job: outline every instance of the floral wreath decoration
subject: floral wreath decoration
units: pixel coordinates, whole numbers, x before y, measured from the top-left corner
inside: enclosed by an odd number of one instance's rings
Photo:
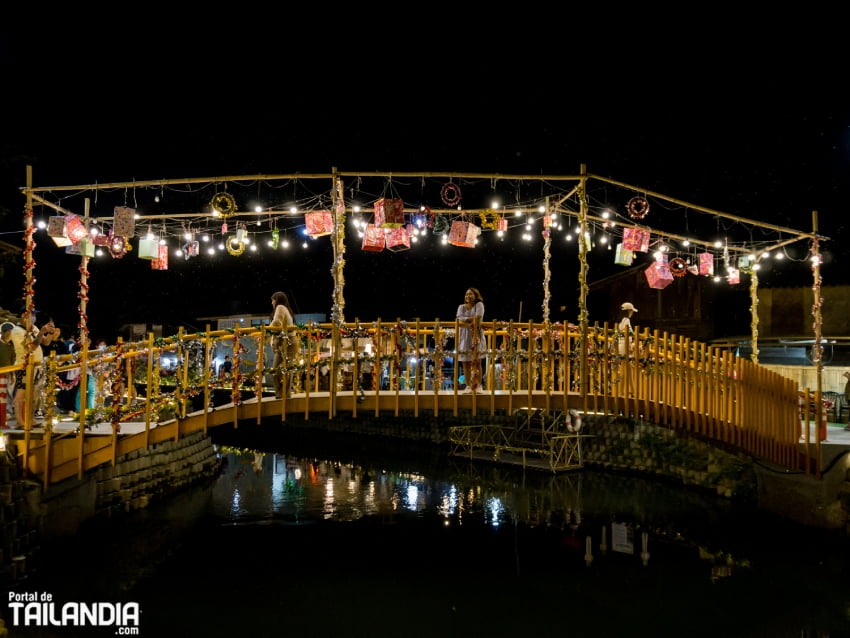
[[[627,212],[631,218],[639,220],[644,218],[648,213],[650,208],[649,203],[645,197],[635,196],[630,199],[627,204]]]
[[[218,212],[220,216],[225,218],[234,214],[237,210],[237,205],[234,197],[230,193],[224,192],[219,192],[214,195],[210,201],[210,205],[214,210]]]
[[[479,211],[479,217],[482,229],[498,230],[498,223],[501,217],[500,213],[492,210]]]
[[[441,198],[444,204],[448,207],[453,207],[458,206],[462,198],[460,190],[458,186],[451,182],[444,184],[441,190]]]
[[[680,278],[686,275],[688,271],[687,265],[684,259],[678,257],[670,260],[669,264],[669,268],[671,272],[674,277]]]
[[[239,256],[243,254],[245,250],[245,242],[239,241],[238,236],[234,235],[227,238],[225,245],[228,253],[233,256]]]

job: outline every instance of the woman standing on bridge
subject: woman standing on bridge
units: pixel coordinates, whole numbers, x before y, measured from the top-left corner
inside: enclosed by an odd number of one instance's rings
[[[464,297],[464,303],[459,306],[457,312],[458,330],[456,348],[462,368],[461,373],[465,374],[467,389],[471,392],[476,392],[482,383],[483,375],[482,357],[486,354],[487,349],[485,336],[482,325],[484,310],[483,298],[477,288],[468,288]]]
[[[635,346],[633,335],[633,331],[630,320],[632,316],[637,310],[632,303],[626,302],[621,305],[621,316],[617,327],[618,345],[618,352],[619,356],[624,357],[634,358],[635,354],[634,350]]]
[[[300,349],[300,343],[296,336],[289,331],[289,327],[294,325],[294,320],[287,296],[284,292],[279,291],[272,294],[271,301],[273,310],[269,327],[280,328],[280,332],[273,335],[272,340],[272,345],[274,356],[272,378],[276,399],[285,399],[288,395],[289,390],[290,368]]]

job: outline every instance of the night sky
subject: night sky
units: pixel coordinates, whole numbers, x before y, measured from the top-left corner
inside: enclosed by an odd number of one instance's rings
[[[551,42],[516,48],[469,41],[421,39],[398,24],[393,39],[377,22],[361,34],[305,29],[295,35],[275,26],[222,19],[217,31],[150,18],[109,29],[42,24],[38,39],[0,25],[0,71],[6,94],[0,157],[0,240],[22,244],[21,216],[27,164],[32,166],[35,187],[235,175],[385,171],[481,173],[507,175],[574,175],[584,163],[588,172],[736,216],[808,232],[816,209],[823,241],[823,285],[850,283],[845,235],[850,161],[850,104],[826,83],[812,83],[802,92],[789,82],[786,61],[804,54],[780,46],[772,56],[738,57],[727,45],[722,56],[699,57],[699,47],[620,47],[616,67],[578,63],[582,56]],[[168,271],[158,272],[134,256],[91,260],[89,322],[93,333],[111,338],[123,322],[203,327],[200,316],[268,313],[271,292],[286,290],[297,313],[330,313],[333,289],[330,240],[320,237],[309,248],[234,257],[173,259]],[[517,318],[541,320],[543,264],[539,235],[533,251],[512,233],[502,242],[489,233],[479,248],[446,250],[432,237],[408,252],[364,254],[351,232],[346,236],[345,319],[451,319],[468,286],[480,288],[490,318]],[[70,327],[76,324],[78,260],[37,235],[36,305]],[[215,191],[203,189],[193,199],[165,191],[158,209],[148,188],[120,192],[56,193],[57,203],[81,211],[83,197],[92,197],[93,215],[109,216],[116,204],[169,213],[168,203],[198,211]],[[551,250],[551,317],[576,320],[577,286],[576,248],[559,244]],[[531,197],[539,183],[463,185],[465,208],[480,208],[495,191],[507,200]],[[328,183],[303,182],[276,190],[274,185],[228,186],[234,193],[254,190],[259,199],[280,205],[289,197],[330,189]],[[403,193],[405,201],[439,206],[439,180],[400,179],[382,187]],[[807,243],[793,245],[799,264],[761,277],[763,286],[811,285],[811,272],[804,261]],[[686,234],[707,223],[714,231],[728,224],[690,212],[684,218],[657,207],[668,232]],[[0,305],[10,309],[20,302],[24,277],[17,267],[5,265]],[[380,195],[381,186],[346,178],[347,199]],[[623,210],[627,199],[616,189],[599,188],[593,196]],[[615,272],[607,257],[591,260],[590,280]],[[695,56],[682,73],[682,56]]]

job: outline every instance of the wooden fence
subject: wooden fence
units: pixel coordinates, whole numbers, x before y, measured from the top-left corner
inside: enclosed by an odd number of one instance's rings
[[[102,451],[98,462],[113,462],[123,447],[118,444],[121,422],[145,422],[143,446],[161,438],[150,434],[151,429],[170,421],[180,422],[215,405],[232,405],[235,422],[240,418],[239,408],[252,396],[260,403],[276,402],[282,420],[294,410],[331,419],[342,411],[356,418],[361,400],[368,396],[376,416],[410,409],[414,415],[471,409],[473,413],[507,413],[534,405],[551,412],[576,409],[584,413],[639,418],[738,449],[786,468],[820,475],[820,436],[809,444],[809,419],[820,420],[818,396],[801,397],[795,381],[725,351],[677,335],[637,328],[623,357],[617,354],[617,341],[625,337],[606,324],[588,327],[585,339],[576,325],[486,321],[485,391],[470,402],[463,396],[464,380],[453,342],[460,326],[454,321],[380,321],[293,326],[292,335],[301,345],[298,357],[273,371],[270,338],[275,330],[266,326],[179,334],[168,338],[149,338],[45,360],[39,370],[45,377],[45,419],[37,424],[30,414],[18,415],[24,433],[18,451],[25,467],[51,482],[51,447],[60,439],[75,438],[79,473],[93,465],[84,459],[94,424],[113,424],[111,454]],[[55,391],[71,384],[60,373],[79,370],[80,413],[74,433],[56,434]],[[269,389],[275,371],[291,377],[291,393],[285,401],[276,400]],[[215,361],[229,354],[234,364],[229,379],[217,376]],[[69,463],[66,440],[61,462]],[[89,392],[88,376],[94,377],[94,392]],[[263,414],[260,408],[251,414],[259,421]],[[26,374],[36,374],[32,362]]]

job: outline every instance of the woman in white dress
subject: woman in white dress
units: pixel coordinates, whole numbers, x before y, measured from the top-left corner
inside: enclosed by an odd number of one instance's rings
[[[461,373],[465,375],[467,389],[471,392],[476,392],[482,383],[483,371],[482,359],[485,355],[487,350],[486,341],[482,325],[484,310],[483,298],[478,290],[474,288],[469,288],[464,295],[464,303],[459,306],[457,312],[458,330],[456,348],[459,362],[461,362]]]
[[[637,310],[632,303],[626,302],[621,305],[621,317],[619,321],[617,329],[618,337],[618,356],[634,358],[635,354],[634,351],[635,345],[633,337],[633,331],[630,320],[632,316]]]

